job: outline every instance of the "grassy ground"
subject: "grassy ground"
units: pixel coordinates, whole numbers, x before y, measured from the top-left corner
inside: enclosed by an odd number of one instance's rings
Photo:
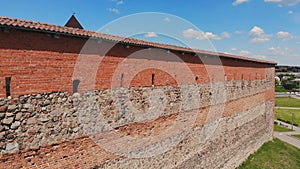
[[[275,92],[287,92],[289,91],[281,86],[276,86],[275,88]]]
[[[290,97],[278,97],[275,102],[276,106],[285,107],[300,107],[300,100],[298,99],[297,99]]]
[[[287,122],[291,124],[292,122],[292,113],[294,113],[293,125],[294,124],[295,124],[299,126],[300,126],[300,110],[295,110],[281,109],[277,108],[275,111],[275,115],[276,119]]]
[[[297,138],[300,139],[300,135],[298,134],[296,135],[292,135],[292,136]]]
[[[279,140],[280,139],[274,139],[274,140],[266,143],[256,152],[249,157],[239,168],[242,169],[300,169],[300,149],[297,148],[284,142]]]
[[[276,124],[274,124],[274,131],[280,132],[284,132],[293,131],[293,130],[283,127],[280,126]]]

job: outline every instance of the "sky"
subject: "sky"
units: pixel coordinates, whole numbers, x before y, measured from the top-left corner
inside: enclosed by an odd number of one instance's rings
[[[300,0],[184,0],[87,0],[83,1],[59,0],[44,1],[36,0],[3,0],[0,7],[0,16],[43,22],[58,25],[64,25],[73,13],[85,29],[151,41],[171,44],[206,50],[210,50],[266,60],[274,61],[281,65],[293,65],[300,66]]]

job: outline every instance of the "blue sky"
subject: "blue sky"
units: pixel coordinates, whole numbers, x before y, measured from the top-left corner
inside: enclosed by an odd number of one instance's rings
[[[55,0],[50,1],[30,0],[23,1],[19,0],[11,1],[6,0],[1,2],[0,11],[0,15],[9,17],[50,23],[63,26],[74,11],[78,19],[85,29],[138,38],[150,41],[155,41],[163,43],[168,43],[202,49],[211,50],[262,59],[275,61],[282,65],[300,65],[300,0],[191,0],[187,1],[177,0],[94,0],[79,1]],[[156,12],[154,13],[143,13],[145,12]]]

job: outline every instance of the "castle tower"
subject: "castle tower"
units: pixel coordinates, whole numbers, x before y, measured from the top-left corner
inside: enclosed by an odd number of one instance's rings
[[[80,23],[77,19],[74,14],[70,17],[70,18],[65,25],[66,27],[70,27],[74,28],[83,29],[82,25]]]

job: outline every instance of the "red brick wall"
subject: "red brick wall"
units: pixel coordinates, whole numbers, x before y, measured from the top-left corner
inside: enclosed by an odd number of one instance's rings
[[[51,169],[56,168],[92,168],[100,164],[104,163],[107,159],[113,160],[116,156],[106,151],[96,144],[93,140],[88,137],[82,137],[70,141],[60,142],[54,145],[50,145],[27,151],[20,154],[19,153],[9,154],[1,156],[0,168],[5,169],[26,168],[30,168],[34,169],[39,168]]]
[[[154,64],[161,65],[162,70],[148,68],[139,72],[135,72],[135,66],[147,60],[142,54],[131,56],[142,48],[130,46],[128,49],[126,46],[118,45],[114,46],[109,52],[104,52],[105,57],[97,55],[105,48],[113,45],[104,41],[99,44],[94,41],[90,41],[90,46],[95,48],[90,49],[81,56],[83,65],[78,67],[79,73],[75,73],[73,79],[80,79],[79,91],[82,92],[86,90],[116,87],[121,87],[121,74],[123,73],[123,83],[130,83],[130,86],[151,86],[151,75],[155,73],[155,85],[171,85],[175,86],[179,83],[206,83],[210,81],[207,72],[207,68],[213,73],[214,71],[218,72],[210,77],[212,81],[237,80],[241,79],[248,80],[262,79],[266,78],[266,65],[262,64],[223,58],[221,60],[224,67],[222,68],[218,65],[208,65],[204,66],[198,57],[187,54],[183,55],[177,52],[173,56],[177,56],[185,62],[172,61],[164,59],[164,51],[156,51],[157,57],[150,61]],[[0,68],[0,97],[5,97],[5,77],[11,77],[11,95],[14,97],[24,94],[38,93],[58,91],[63,91],[72,92],[72,78],[76,62],[80,52],[87,39],[62,36],[55,38],[50,34],[16,30],[10,30],[9,33],[0,32],[1,39],[0,48]],[[183,66],[187,66],[192,72],[194,77],[180,82],[176,78],[182,73],[179,69]],[[124,69],[116,75],[116,70],[125,59],[129,64]],[[137,74],[132,81],[125,76],[133,72]],[[117,80],[116,85],[112,85],[112,78],[114,74]],[[205,58],[205,63],[210,62],[215,58]],[[223,68],[226,75],[219,73]],[[90,80],[91,76],[95,76],[94,81]]]

